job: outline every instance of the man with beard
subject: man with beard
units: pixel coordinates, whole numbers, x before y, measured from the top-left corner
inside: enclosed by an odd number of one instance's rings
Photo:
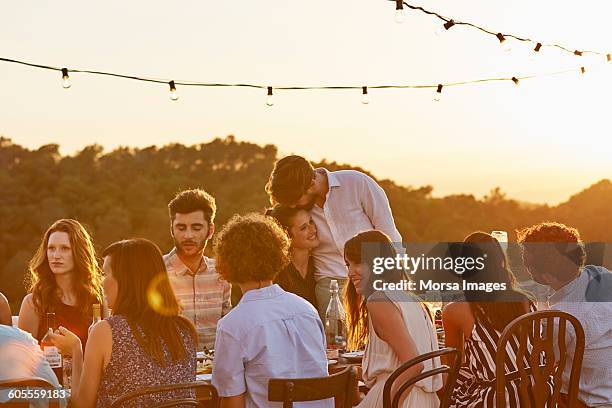
[[[214,198],[203,190],[199,189],[193,189],[180,192],[168,203],[171,225],[171,233],[175,246],[168,254],[164,255],[164,260],[175,295],[182,307],[182,314],[193,321],[198,333],[198,350],[214,347],[217,322],[231,309],[231,285],[227,282],[220,279],[215,267],[215,261],[203,254],[208,241],[214,233],[214,219],[216,211],[216,204]]]
[[[387,197],[383,189],[369,176],[361,172],[353,170],[328,171],[324,168],[315,168],[302,156],[291,155],[277,161],[266,186],[272,204],[278,204],[294,208],[308,209],[316,225],[321,245],[313,250],[316,284],[315,293],[320,315],[323,321],[330,297],[330,280],[338,280],[341,294],[347,279],[347,269],[344,258],[344,243],[358,233],[367,230],[376,229],[386,233],[397,246],[401,245],[402,239],[395,225]]]
[[[612,407],[612,321],[610,317],[612,313],[612,273],[602,266],[584,265],[586,254],[578,230],[557,222],[544,222],[518,231],[518,242],[523,246],[523,262],[535,281],[552,289],[553,293],[548,298],[548,306],[552,309],[566,312],[576,317],[584,328],[585,344],[580,376],[577,407]],[[566,365],[562,375],[561,401],[567,402],[568,385],[576,341],[573,329],[568,325],[566,339]]]

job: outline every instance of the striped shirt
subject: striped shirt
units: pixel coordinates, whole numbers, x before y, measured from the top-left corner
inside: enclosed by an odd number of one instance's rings
[[[182,308],[182,314],[193,322],[198,334],[198,350],[214,347],[217,322],[231,310],[231,286],[228,282],[221,280],[216,270],[214,259],[203,256],[198,270],[194,275],[176,254],[176,247],[171,252],[163,256],[168,273],[169,279],[177,299]]]
[[[502,334],[486,319],[475,319],[475,324],[470,337],[465,340],[465,360],[459,371],[456,384],[452,394],[450,408],[485,408],[496,407],[495,396],[496,369],[495,360],[497,349],[497,344]],[[510,387],[506,387],[506,407],[533,407],[533,396],[531,387],[528,388],[531,401],[524,401],[528,404],[522,406],[518,390],[519,381],[510,381]],[[513,336],[506,346],[505,373],[507,374],[517,370],[517,355],[519,344],[517,337]],[[531,337],[529,337],[527,348],[527,354],[531,354],[532,346]],[[530,312],[535,311],[535,304],[530,306]],[[525,366],[529,365],[528,361],[524,360]],[[511,387],[511,392],[507,391]]]

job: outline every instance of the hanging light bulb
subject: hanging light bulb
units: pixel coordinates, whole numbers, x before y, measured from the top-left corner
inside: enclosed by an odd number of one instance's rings
[[[434,101],[436,102],[440,102],[441,98],[441,95],[443,86],[442,84],[438,84],[436,92],[434,96]]]
[[[583,56],[583,52],[578,50],[575,50],[574,53],[574,55],[579,56]]]
[[[268,106],[272,106],[274,105],[273,92],[273,88],[270,86],[267,87],[267,92],[266,105]]]
[[[435,31],[435,33],[438,37],[439,36],[444,33],[444,32],[449,30],[449,29],[455,25],[455,23],[451,18],[449,21],[445,22],[442,26],[438,26]]]
[[[173,101],[177,101],[179,98],[179,96],[176,89],[175,83],[172,79],[169,83],[170,91],[170,99]]]
[[[542,44],[538,42],[535,47],[533,51],[537,53],[539,53],[541,49],[542,45]]]
[[[497,33],[496,36],[499,41],[502,48],[505,52],[508,52],[512,50],[512,45],[505,36],[501,33]]]
[[[396,0],[396,6],[395,19],[396,23],[403,23],[404,19],[403,0]]]
[[[367,86],[363,86],[362,88],[362,92],[361,103],[364,104],[369,104],[370,101],[368,93],[368,89]]]
[[[518,78],[513,76],[511,79],[516,86],[517,86],[521,83],[520,82]]]
[[[67,89],[71,87],[71,82],[68,74],[68,70],[67,68],[63,68],[61,69],[62,75],[62,84],[63,88]]]
[[[612,62],[612,54],[608,53],[606,56],[607,62]]]
[[[583,66],[581,67],[580,68],[580,72],[583,76],[587,71],[586,68]]]

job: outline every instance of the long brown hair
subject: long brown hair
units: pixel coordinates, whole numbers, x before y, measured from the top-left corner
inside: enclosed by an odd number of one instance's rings
[[[47,255],[47,248],[50,235],[55,232],[64,232],[69,235],[74,263],[72,274],[73,285],[76,293],[77,306],[84,316],[90,315],[92,303],[102,303],[101,271],[99,267],[91,237],[82,224],[73,219],[60,219],[52,224],[44,234],[42,241],[35,254],[28,264],[28,288],[32,295],[34,305],[39,316],[44,316],[46,312],[50,311],[61,301],[58,295],[58,288],[54,275],[49,266],[49,261]]]
[[[125,317],[138,344],[162,366],[166,365],[163,349],[164,342],[173,361],[186,360],[187,354],[178,326],[186,328],[197,344],[197,334],[192,323],[183,316],[179,316],[180,308],[170,284],[160,249],[151,241],[144,239],[131,239],[113,243],[104,250],[103,257],[109,256],[112,275],[118,284],[118,293],[113,309],[113,314]]]
[[[512,320],[529,312],[525,302],[533,302],[532,296],[519,289],[516,278],[508,266],[508,260],[498,241],[489,234],[482,232],[474,232],[464,239],[464,243],[475,244],[476,249],[487,258],[485,270],[474,274],[467,274],[462,277],[469,282],[479,282],[502,283],[506,284],[507,290],[497,293],[493,292],[489,294],[481,292],[472,293],[466,290],[465,295],[475,319],[482,321],[487,320],[497,330],[501,332]]]
[[[367,304],[368,297],[374,292],[373,283],[375,276],[371,270],[373,259],[378,257],[389,258],[395,258],[397,253],[390,238],[382,232],[377,230],[370,230],[357,234],[345,243],[344,252],[345,262],[360,263],[367,267],[364,272],[367,276],[362,276],[362,295],[358,294],[354,284],[350,279],[345,286],[344,295],[344,304],[347,315],[347,323],[348,329],[347,344],[348,350],[355,350],[362,349],[367,342],[369,334]],[[387,269],[381,274],[376,275],[376,279],[380,279],[385,282],[397,282],[407,278],[402,269]]]

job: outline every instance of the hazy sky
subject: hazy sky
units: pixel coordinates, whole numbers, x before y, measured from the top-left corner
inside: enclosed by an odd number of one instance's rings
[[[46,64],[156,77],[215,82],[248,82],[275,85],[358,85],[439,83],[490,77],[532,74],[575,68],[574,73],[521,82],[519,88],[508,82],[444,89],[442,102],[433,102],[433,90],[370,90],[371,104],[361,105],[359,91],[320,91],[276,92],[274,107],[265,106],[265,90],[179,87],[180,101],[170,102],[167,86],[72,73],[72,88],[64,90],[59,74],[0,62],[0,134],[28,147],[60,142],[63,153],[72,153],[94,142],[111,149],[119,145],[141,146],[174,142],[193,144],[234,133],[239,140],[276,144],[282,153],[298,153],[315,160],[325,158],[358,165],[403,184],[414,185],[432,184],[435,196],[464,192],[480,196],[498,185],[512,197],[537,202],[557,203],[600,179],[612,177],[612,133],[610,129],[612,66],[589,57],[573,57],[547,48],[533,61],[530,44],[517,44],[511,52],[504,52],[495,38],[464,27],[455,27],[439,36],[433,34],[440,22],[417,12],[409,12],[401,25],[394,22],[394,3],[382,0],[329,1],[311,0],[305,2],[272,0],[151,2],[138,0],[89,2],[68,1],[0,2],[0,56]],[[413,2],[451,17],[569,47],[612,51],[611,2],[602,0],[580,1],[417,0]],[[581,77],[577,67],[596,63],[600,68]]]

